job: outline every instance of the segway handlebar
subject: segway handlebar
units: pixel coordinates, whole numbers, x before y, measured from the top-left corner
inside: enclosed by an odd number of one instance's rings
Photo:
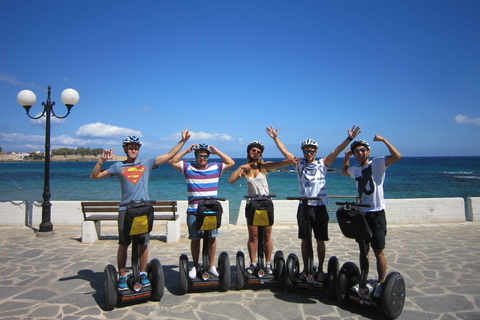
[[[266,198],[273,198],[277,196],[277,194],[270,194],[266,195],[244,195],[244,198],[249,199]]]
[[[145,202],[147,202],[151,204],[154,204],[158,201],[154,200],[145,200],[141,199],[143,200],[133,200],[129,202],[124,203],[120,203],[119,206],[119,207],[126,206],[130,204]]]
[[[363,207],[372,207],[372,205],[370,204],[358,203],[354,202],[350,202],[346,201],[347,202],[336,202],[336,205],[348,206],[348,205],[352,206]]]
[[[213,200],[222,201],[226,201],[226,198],[217,197],[211,196],[206,196],[204,197],[194,197],[190,199],[191,201],[204,200]]]
[[[287,200],[303,200],[301,201],[306,200],[322,200],[322,198],[320,197],[310,197],[301,196],[297,197],[286,197]]]

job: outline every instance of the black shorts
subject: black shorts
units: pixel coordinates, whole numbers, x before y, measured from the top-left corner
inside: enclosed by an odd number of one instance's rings
[[[125,210],[119,210],[118,223],[119,244],[123,246],[128,246],[131,244],[132,238],[129,234],[129,232],[126,232],[124,229],[125,216],[126,212]],[[149,243],[149,239],[150,233],[148,233],[144,234],[138,235],[138,243],[144,245],[148,245]]]
[[[310,222],[310,225],[313,230],[315,239],[323,241],[328,241],[328,228],[329,216],[325,205],[321,205],[319,206],[308,206],[308,212],[307,216]],[[304,229],[304,224],[303,205],[299,204],[297,211],[298,235],[299,239],[306,239],[306,235]]]
[[[374,249],[378,249],[383,250],[385,247],[385,237],[387,233],[387,226],[385,214],[384,210],[379,211],[371,212],[365,212],[365,216],[366,220],[372,231],[371,247]]]

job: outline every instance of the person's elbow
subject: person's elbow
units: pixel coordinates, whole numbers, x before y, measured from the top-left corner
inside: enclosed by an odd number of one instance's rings
[[[350,177],[350,176],[347,170],[342,170],[341,172],[342,176],[349,177]]]

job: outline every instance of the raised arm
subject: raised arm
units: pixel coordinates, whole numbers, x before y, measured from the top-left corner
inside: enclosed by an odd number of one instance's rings
[[[156,157],[155,166],[158,166],[170,160],[176,155],[178,154],[178,153],[184,145],[189,139],[191,135],[190,134],[188,130],[188,125],[183,132],[182,130],[182,137],[179,143],[170,150],[167,154],[161,155]]]
[[[382,142],[386,145],[390,152],[390,155],[385,157],[385,166],[389,166],[393,164],[399,160],[402,156],[391,143],[387,141],[384,137],[380,136],[378,134],[374,136],[374,141]]]
[[[181,159],[187,154],[192,152],[194,146],[198,145],[197,144],[193,144],[186,149],[176,154],[173,158],[169,160],[169,164],[174,168],[179,171],[182,172],[182,167],[181,169],[180,163]]]
[[[210,145],[210,149],[212,154],[217,155],[220,157],[223,162],[225,167],[224,170],[225,171],[234,166],[235,163],[233,159],[227,155],[223,153],[214,147],[215,146]]]
[[[239,166],[231,175],[228,181],[231,185],[232,184],[238,181],[238,180],[247,173],[244,173],[250,169],[250,164],[246,164]]]
[[[361,131],[359,126],[354,125],[351,130],[349,128],[348,131],[348,137],[331,153],[326,157],[323,160],[324,164],[328,167],[333,164],[333,163],[341,152],[346,148],[349,144]]]
[[[295,159],[293,155],[293,154],[290,153],[279,139],[278,134],[278,128],[276,129],[275,130],[271,124],[270,126],[266,128],[266,131],[269,136],[273,139],[278,149],[286,159],[293,161]]]
[[[350,158],[352,155],[353,154],[351,150],[349,149],[347,149],[345,153],[345,157],[343,163],[342,162],[341,173],[342,175],[347,177],[351,177],[348,171],[349,167],[349,162]]]
[[[100,159],[96,164],[93,169],[91,175],[90,174],[91,179],[100,179],[105,178],[109,176],[109,173],[105,170],[101,170],[102,166],[104,162],[112,158],[112,153],[114,149],[113,147],[112,149],[108,150],[104,150]]]

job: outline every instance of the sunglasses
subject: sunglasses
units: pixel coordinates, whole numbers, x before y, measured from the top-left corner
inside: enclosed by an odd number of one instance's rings
[[[207,155],[197,155],[197,159],[207,159],[210,157]]]
[[[316,152],[312,150],[306,151],[305,149],[303,152],[304,156],[305,155],[309,154],[312,155]]]
[[[361,153],[360,152],[364,153],[368,150],[365,148],[358,148],[360,149],[356,149],[353,151],[357,154]]]
[[[256,149],[252,149],[249,151],[260,154],[263,152],[260,150]]]

